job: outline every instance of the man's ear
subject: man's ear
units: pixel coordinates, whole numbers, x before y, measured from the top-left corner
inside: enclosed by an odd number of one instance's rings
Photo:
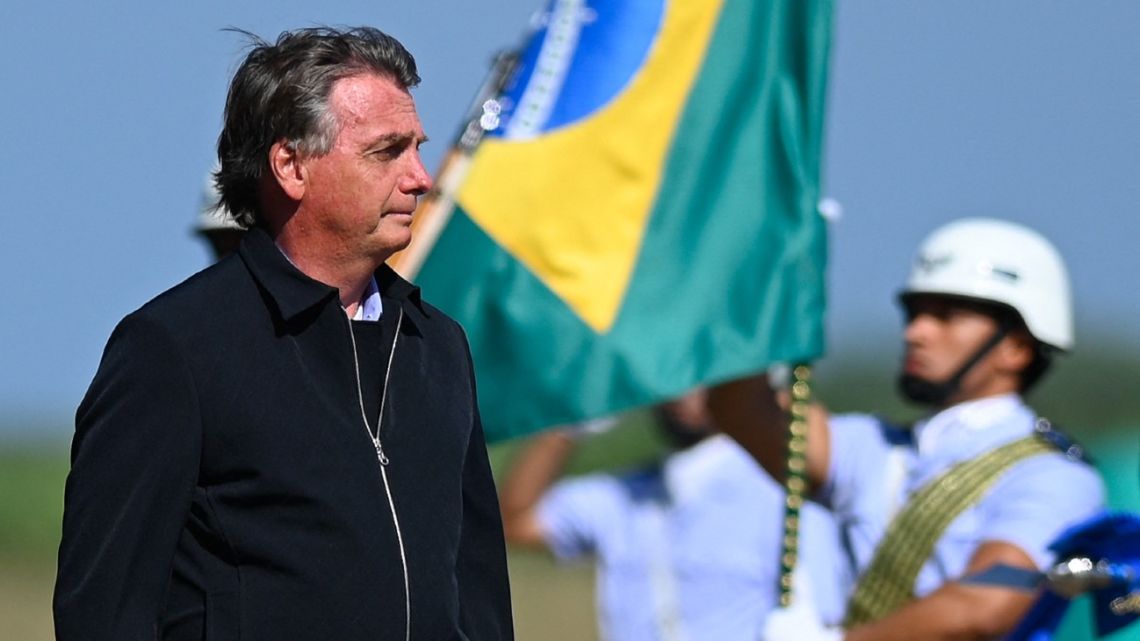
[[[306,186],[306,175],[302,165],[301,158],[295,145],[288,141],[282,140],[273,144],[269,151],[269,167],[274,179],[288,198],[294,201],[300,201],[305,194]]]
[[[1012,330],[1000,344],[1000,349],[1002,364],[1007,370],[1020,373],[1026,369],[1032,362],[1034,358],[1036,345],[1035,341],[1025,330]]]

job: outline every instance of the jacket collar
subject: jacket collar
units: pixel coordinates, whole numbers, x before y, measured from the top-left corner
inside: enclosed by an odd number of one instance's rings
[[[320,304],[326,304],[331,300],[337,300],[337,289],[312,278],[302,272],[289,261],[263,229],[254,227],[246,233],[239,248],[238,253],[253,277],[264,290],[282,318],[288,323],[304,312]],[[430,316],[421,298],[419,288],[406,281],[387,265],[383,264],[373,273],[383,297],[397,301],[407,312],[414,309],[423,317]]]

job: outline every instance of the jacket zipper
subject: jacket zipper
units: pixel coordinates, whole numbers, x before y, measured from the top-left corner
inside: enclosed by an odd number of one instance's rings
[[[381,402],[376,424],[376,434],[374,438],[369,426],[364,408],[359,369],[359,358],[351,319],[345,316],[348,325],[354,361],[354,371],[362,419],[366,432],[375,449],[384,488],[396,534],[403,574],[405,605],[405,641],[410,641],[410,591],[408,566],[402,534],[386,470],[390,460],[384,451],[380,437],[391,370],[405,311],[401,306],[386,368],[382,390]]]

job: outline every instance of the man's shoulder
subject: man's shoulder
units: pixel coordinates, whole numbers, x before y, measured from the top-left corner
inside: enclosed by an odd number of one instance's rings
[[[194,274],[156,296],[129,315],[127,319],[143,320],[161,325],[180,327],[193,324],[227,310],[233,310],[235,300],[253,284],[239,258],[231,256]]]
[[[1004,480],[1006,485],[1020,485],[1032,488],[1046,489],[1049,493],[1058,488],[1075,490],[1079,494],[1089,491],[1103,492],[1103,483],[1099,473],[1088,461],[1073,456],[1061,450],[1058,450],[1028,457],[1014,464]]]
[[[576,514],[596,522],[613,518],[626,513],[628,506],[640,499],[661,494],[652,490],[652,479],[634,474],[615,474],[603,472],[596,472],[582,475],[565,477],[554,483],[541,497],[539,510],[542,518],[550,524],[568,514]]]
[[[890,420],[880,415],[855,413],[833,414],[828,419],[828,428],[832,438],[845,436],[853,438],[856,442],[879,442],[886,446],[890,447],[910,444],[913,440],[913,435],[910,424]]]
[[[1002,513],[1008,512],[1012,505],[1015,511],[1033,511],[1040,514],[1043,520],[1055,519],[1062,523],[1070,521],[1074,515],[1097,509],[1103,505],[1106,499],[1106,489],[1100,473],[1085,460],[1058,449],[1020,459],[1004,472],[983,501],[991,511]]]
[[[406,303],[405,310],[415,310],[415,322],[422,323],[435,330],[453,334],[466,341],[466,335],[461,325],[449,315],[423,298],[420,287],[407,280],[387,264],[382,264],[373,274],[384,297],[399,301],[402,305]]]
[[[1067,485],[1086,488],[1102,486],[1102,481],[1084,447],[1063,429],[1037,414],[1027,406],[1014,418],[1020,430],[1026,430],[1035,438],[1049,444],[1049,451],[1022,459],[1011,467],[1009,477],[1013,480],[1048,487]]]
[[[431,328],[433,332],[437,332],[463,345],[466,350],[469,343],[466,331],[460,323],[447,313],[421,298],[413,302],[412,307],[416,308],[419,312],[416,322],[426,323],[427,327]]]
[[[458,321],[444,311],[425,300],[421,299],[418,302],[418,306],[422,308],[425,316],[429,318],[432,322],[436,322],[453,330],[463,332],[462,327]]]

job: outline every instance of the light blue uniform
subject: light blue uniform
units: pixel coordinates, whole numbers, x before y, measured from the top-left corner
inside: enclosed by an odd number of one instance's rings
[[[549,546],[560,560],[594,554],[598,561],[598,606],[602,639],[618,641],[757,641],[765,615],[777,604],[778,563],[783,519],[783,492],[736,443],[719,434],[672,456],[658,469],[625,476],[595,475],[560,482],[546,494],[537,511]],[[809,503],[802,512],[801,565],[807,569],[812,593],[825,621],[840,621],[849,578],[836,526],[826,510]]]
[[[1015,395],[1005,395],[955,405],[917,424],[912,431],[888,426],[876,417],[861,415],[834,416],[829,423],[831,460],[828,479],[821,496],[832,508],[844,533],[845,542],[858,572],[866,568],[895,511],[918,489],[956,464],[1033,433],[1037,415]],[[985,541],[1003,541],[1017,546],[1032,558],[1040,569],[1045,569],[1054,561],[1046,546],[1068,526],[1089,518],[1103,507],[1105,496],[1102,480],[1091,466],[1071,460],[1060,452],[1027,458],[1010,467],[977,503],[952,522],[916,579],[915,594],[920,597],[961,576],[976,548]]]

